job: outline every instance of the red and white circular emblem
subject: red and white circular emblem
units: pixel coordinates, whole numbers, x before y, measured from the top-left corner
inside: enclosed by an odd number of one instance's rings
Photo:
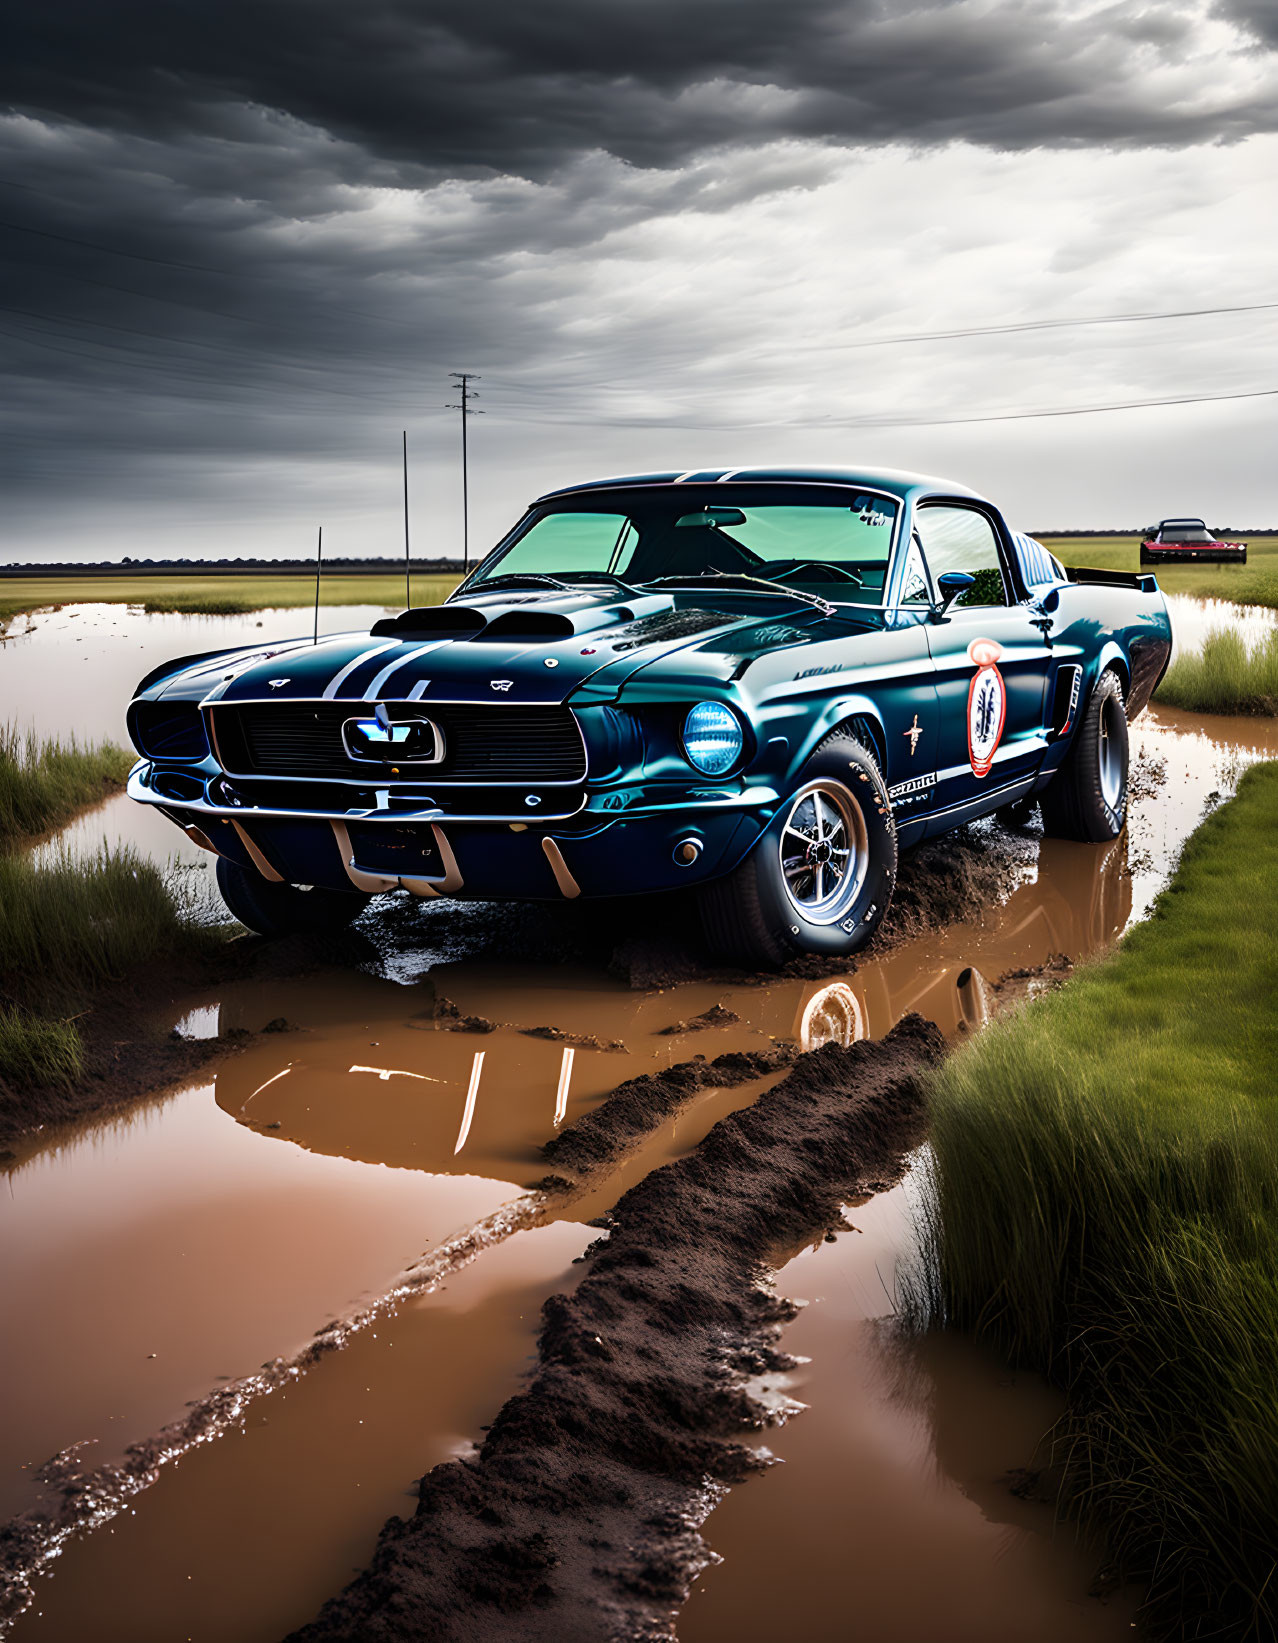
[[[968,658],[978,667],[970,686],[967,706],[969,757],[973,773],[978,777],[985,777],[991,769],[994,754],[1000,742],[1006,719],[1006,685],[996,664],[1002,648],[995,640],[977,638],[968,647]]]

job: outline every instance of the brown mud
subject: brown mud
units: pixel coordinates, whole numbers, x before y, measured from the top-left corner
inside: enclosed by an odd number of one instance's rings
[[[894,1179],[922,1132],[921,1074],[942,1054],[943,1040],[932,1024],[909,1017],[881,1042],[822,1046],[749,1109],[720,1121],[690,1155],[648,1176],[619,1201],[576,1293],[546,1301],[537,1372],[528,1388],[503,1406],[476,1458],[438,1466],[422,1480],[416,1514],[386,1523],[370,1568],[294,1636],[295,1643],[413,1638],[555,1640],[673,1636],[673,1614],[707,1558],[697,1528],[714,1500],[707,1483],[729,1484],[759,1468],[762,1458],[740,1440],[769,1417],[744,1387],[744,1376],[783,1364],[774,1342],[794,1310],[761,1286],[769,1262],[839,1222],[842,1199]]]
[[[760,986],[776,984],[777,973],[725,970],[703,953],[693,907],[672,937],[668,912],[644,904],[626,913],[633,933],[615,942],[615,916],[596,907],[578,908],[559,904],[415,903],[401,897],[376,907],[358,928],[324,939],[296,937],[270,943],[252,935],[231,940],[222,954],[138,973],[95,994],[76,1023],[85,1046],[84,1076],[71,1086],[9,1088],[0,1080],[0,1149],[11,1149],[22,1137],[122,1109],[182,1082],[232,1045],[177,1038],[157,1023],[171,1020],[227,979],[284,980],[334,966],[379,969],[395,951],[477,959],[519,951],[527,961],[594,965],[636,989],[663,988],[695,981]],[[903,863],[891,910],[865,957],[877,957],[930,930],[974,917],[1009,894],[1033,853],[1027,838],[992,827],[962,830],[924,845]],[[440,997],[421,1025],[463,1033],[490,1034],[502,1023],[462,1011],[450,1000]],[[625,1044],[544,1024],[517,1030],[566,1045],[624,1053]],[[855,971],[856,960],[796,959],[780,973],[786,979],[812,979]],[[694,1019],[663,1028],[670,1036],[724,1024],[727,1017],[717,1005]]]
[[[205,1065],[237,1048],[235,1040],[212,1041],[181,1037],[168,1026],[188,998],[206,990],[223,965],[169,965],[121,980],[95,992],[74,1021],[82,1043],[82,1077],[70,1085],[12,1086],[0,1077],[0,1160],[13,1156],[14,1145],[42,1131],[56,1131],[91,1117],[119,1112],[190,1081]]]
[[[720,1502],[704,1531],[717,1561],[701,1573],[678,1620],[679,1643],[770,1643],[796,1634],[807,1643],[847,1643],[852,1636],[906,1643],[1117,1643],[1134,1638],[1135,1592],[1112,1594],[1103,1602],[1093,1591],[1103,1552],[1058,1521],[1028,1466],[1043,1463],[1064,1399],[1038,1377],[1017,1373],[963,1336],[909,1334],[892,1315],[900,1270],[913,1262],[916,1181],[909,1175],[901,1185],[847,1211],[852,1228],[804,1248],[776,1274],[775,1286],[800,1307],[782,1342],[795,1367],[761,1379],[760,1396],[802,1411],[765,1435],[780,1462]]]
[[[798,1048],[780,1046],[769,1051],[728,1051],[711,1062],[702,1057],[633,1079],[620,1086],[606,1101],[544,1144],[540,1152],[555,1172],[537,1184],[544,1190],[568,1191],[581,1184],[582,1176],[618,1161],[638,1141],[708,1088],[734,1088],[783,1069],[794,1061]]]
[[[166,1426],[169,1404],[125,1457],[93,1465],[94,1450],[72,1442],[49,1474],[45,1504],[56,1520],[27,1567],[60,1550],[56,1580],[41,1580],[19,1636],[88,1643],[194,1637],[271,1643],[366,1561],[395,1497],[422,1468],[463,1448],[511,1385],[480,1373],[468,1402],[457,1378],[423,1381],[391,1371],[407,1338],[390,1334],[415,1308],[482,1273],[522,1241],[607,1214],[623,1189],[696,1146],[711,1125],[784,1081],[786,1064],[809,1047],[882,1037],[904,1010],[930,1015],[951,1038],[976,1030],[1008,1001],[1052,984],[1073,963],[1113,941],[1134,912],[1139,916],[1205,805],[1218,802],[1249,758],[1278,750],[1274,731],[1160,711],[1132,727],[1137,806],[1129,843],[1093,850],[990,824],[926,847],[901,865],[900,920],[852,964],[754,977],[717,968],[699,948],[677,897],[626,911],[628,940],[616,943],[618,907],[388,903],[338,943],[234,943],[237,979],[174,998],[168,1022],[188,1004],[215,1022],[209,1053],[240,1045],[217,1069],[216,1105],[260,1158],[291,1156],[314,1169],[360,1160],[360,1167],[421,1172],[426,1207],[420,1237],[437,1237],[434,1196],[461,1180],[501,1206],[432,1248],[404,1273],[402,1244],[383,1246],[399,1275],[370,1301],[352,1284],[353,1299],[311,1308],[302,1341],[321,1316],[333,1320],[299,1350],[280,1295],[267,1365],[209,1395],[210,1374],[189,1409]],[[769,1504],[792,1467],[768,1468],[749,1488],[732,1491],[711,1525],[730,1562],[715,1578],[737,1620],[688,1635],[772,1639],[796,1624],[787,1560],[811,1553],[798,1580],[820,1609],[812,1636],[842,1637],[863,1611],[872,1633],[952,1642],[1006,1636],[1010,1643],[1063,1635],[1022,1583],[1001,1619],[1005,1631],[911,1630],[908,1586],[955,1577],[960,1564],[932,1542],[896,1572],[899,1609],[847,1565],[848,1524],[837,1515],[847,1487],[865,1495],[859,1522],[874,1528],[879,1494],[862,1486],[853,1454],[842,1471],[827,1443],[849,1400],[872,1440],[882,1418],[882,1389],[871,1376],[803,1382],[765,1332],[760,1380],[802,1394],[811,1386],[813,1408],[776,1441],[792,1457],[791,1433],[811,1433],[815,1486],[788,1497],[780,1525]],[[733,1393],[732,1364],[707,1409],[713,1421],[724,1408],[745,1415],[702,1433],[680,1359],[666,1407],[658,1407],[676,1452],[681,1438],[728,1456],[774,1405],[774,1392]],[[49,1345],[58,1343],[84,1383],[63,1400],[74,1429],[33,1454],[100,1431],[98,1454],[110,1458],[115,1427],[79,1424],[103,1367],[91,1341],[74,1327],[83,1308],[75,1299],[50,1308]],[[679,1565],[676,1542],[688,1548],[688,1569],[708,1556],[692,1532],[723,1486],[695,1489],[633,1467],[658,1500],[662,1488],[688,1488],[687,1538],[666,1517],[653,1562],[657,1587]],[[597,1613],[668,1631],[672,1597],[636,1599],[615,1585],[621,1563],[596,1578]],[[51,1219],[84,1183],[74,1152],[92,1128],[27,1137],[23,1155],[66,1159],[61,1196],[45,1194]],[[433,1340],[482,1357],[484,1341],[510,1376],[529,1338],[480,1324]],[[954,1432],[918,1439],[921,1475],[899,1484],[900,1539],[907,1543],[931,1459],[950,1465]],[[871,1354],[865,1337],[802,1333],[817,1308],[804,1309],[784,1344],[828,1362]],[[682,1035],[704,1021],[695,1068],[766,1057],[743,1082],[687,1073],[666,1080],[667,1062],[688,1056]],[[377,1398],[388,1454],[361,1471],[356,1398]],[[282,1212],[325,1260],[330,1239],[322,1197]],[[109,1275],[119,1249],[110,1239],[80,1238],[84,1293]],[[614,1092],[620,1103],[589,1140],[585,1122],[626,1069],[611,1047],[624,1043],[642,1076]],[[164,1235],[186,1245],[189,1229],[176,1214],[159,1237],[137,1244],[126,1270],[145,1289],[148,1252]],[[463,1147],[457,1126],[469,1079],[479,1088],[473,1124]],[[39,1378],[30,1335],[15,1323],[23,1377]],[[551,1269],[518,1295],[517,1311],[563,1278]],[[137,1108],[142,1124],[163,1130],[175,1102]],[[253,1285],[252,1265],[189,1298]],[[544,1196],[517,1188],[549,1167],[561,1191]],[[600,1415],[625,1413],[618,1382],[606,1379]],[[981,1507],[1001,1522],[998,1487],[980,1481]],[[707,1188],[715,1220],[731,1207],[718,1177]],[[943,1366],[936,1396],[958,1396],[960,1424],[968,1410]],[[880,1285],[873,1261],[849,1268],[853,1282]],[[865,1250],[867,1237],[842,1237],[816,1251]],[[278,1260],[271,1227],[255,1263],[266,1269]],[[645,1273],[613,1272],[608,1284],[619,1295]],[[177,1309],[188,1303],[179,1284],[152,1299]],[[726,1526],[740,1511],[753,1520],[736,1542]],[[973,1606],[962,1625],[993,1612],[956,1583]],[[506,1581],[499,1553],[478,1578]],[[31,1198],[45,1193],[47,1177],[17,1183]],[[456,998],[454,1035],[440,995]],[[263,1034],[282,1016],[296,1031]],[[451,1408],[439,1425],[435,1391]]]

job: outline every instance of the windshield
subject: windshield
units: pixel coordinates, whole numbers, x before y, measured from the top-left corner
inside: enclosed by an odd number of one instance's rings
[[[1214,542],[1214,537],[1202,526],[1167,526],[1162,529],[1159,540],[1171,544],[1208,544]]]
[[[867,492],[809,486],[711,485],[578,494],[535,511],[480,567],[471,584],[477,591],[486,581],[513,576],[578,581],[617,579],[631,586],[711,575],[748,576],[840,603],[881,604],[898,507],[894,500]]]

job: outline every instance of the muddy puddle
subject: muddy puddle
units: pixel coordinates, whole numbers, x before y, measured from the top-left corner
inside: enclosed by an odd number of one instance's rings
[[[1218,629],[1233,629],[1240,633],[1250,647],[1264,639],[1278,627],[1278,611],[1267,607],[1239,604],[1224,598],[1202,598],[1181,594],[1166,594],[1173,625],[1173,654],[1198,650],[1209,633]]]
[[[368,1560],[383,1520],[412,1510],[412,1487],[423,1469],[469,1449],[484,1422],[514,1392],[534,1346],[543,1296],[571,1286],[572,1263],[596,1234],[582,1227],[563,1224],[520,1233],[318,1364],[303,1378],[255,1406],[240,1430],[185,1456],[110,1525],[66,1550],[54,1580],[42,1584],[36,1604],[15,1629],[14,1637],[124,1643],[182,1638],[197,1643],[271,1643],[305,1620]]]
[[[704,1571],[678,1621],[679,1643],[761,1643],[796,1634],[809,1643],[844,1643],[853,1635],[911,1643],[1095,1643],[1132,1637],[1132,1600],[1090,1597],[1098,1559],[1039,1499],[1017,1497],[1028,1481],[1022,1470],[1062,1408],[1052,1390],[1032,1377],[1013,1375],[960,1337],[903,1340],[890,1325],[898,1264],[911,1258],[909,1180],[845,1214],[856,1229],[803,1251],[776,1274],[777,1291],[805,1303],[783,1340],[800,1365],[766,1382],[771,1399],[804,1406],[801,1413],[767,1435],[766,1447],[780,1462],[722,1501],[704,1531],[720,1563]]]
[[[542,1298],[567,1284],[596,1218],[652,1169],[688,1153],[720,1118],[755,1101],[780,1073],[701,1092],[569,1199],[540,1203],[528,1190],[547,1170],[538,1148],[630,1078],[696,1057],[881,1037],[908,1011],[922,1012],[953,1040],[978,1030],[1001,1000],[1052,985],[1073,963],[1107,948],[1164,884],[1183,839],[1255,759],[1278,756],[1272,721],[1210,719],[1155,709],[1133,727],[1133,812],[1127,836],[1102,849],[1017,834],[1023,865],[1008,899],[973,922],[920,937],[835,978],[635,989],[595,968],[468,957],[464,919],[445,949],[400,930],[357,969],[320,969],[299,979],[244,978],[189,1002],[176,1029],[229,1043],[201,1084],[119,1118],[37,1141],[9,1163],[0,1205],[0,1302],[4,1308],[0,1518],[52,1497],[35,1473],[61,1450],[89,1471],[183,1417],[189,1403],[302,1349],[324,1325],[377,1304],[404,1272],[492,1217],[510,1217],[446,1268],[436,1288],[402,1294],[337,1349],[178,1443],[147,1487],[101,1511],[97,1529],[63,1544],[12,1635],[56,1641],[275,1638],[309,1617],[364,1564],[388,1515],[411,1512],[414,1479],[479,1436],[527,1367]],[[778,1291],[811,1299],[783,1343],[806,1362],[777,1391],[810,1406],[766,1441],[787,1462],[729,1494],[705,1530],[723,1564],[703,1574],[679,1627],[685,1640],[786,1635],[840,1638],[855,1630],[902,1639],[1081,1639],[1130,1632],[1127,1610],[1086,1598],[1094,1563],[1038,1503],[1014,1497],[1001,1474],[1025,1463],[1055,1412],[1049,1394],[948,1341],[905,1352],[884,1330],[896,1261],[909,1241],[900,1190],[851,1212],[861,1230],[799,1256],[777,1277]],[[0,646],[0,698],[53,731],[119,735],[118,713],[137,674],[165,655],[262,638],[255,618],[148,617],[105,606],[79,631],[86,609],[37,617],[35,633]],[[77,848],[101,828],[167,860],[183,842],[167,827],[151,842],[138,808],[113,800],[69,831]],[[79,637],[90,643],[85,678],[99,668],[98,725],[47,657]],[[326,611],[334,628],[368,617]]]

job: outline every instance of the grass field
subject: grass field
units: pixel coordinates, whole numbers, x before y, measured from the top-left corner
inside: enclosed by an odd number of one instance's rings
[[[1146,1615],[1155,1636],[1260,1639],[1278,1635],[1278,1380],[1278,1010],[1274,909],[1278,902],[1278,762],[1248,771],[1236,795],[1191,836],[1172,886],[1115,953],[985,1033],[941,1068],[933,1097],[933,1172],[924,1227],[925,1265],[913,1305],[920,1318],[974,1331],[1019,1364],[1043,1371],[1067,1392],[1068,1406],[1054,1449],[1065,1507],[1105,1533],[1120,1571],[1147,1583]]]
[[[33,732],[20,733],[14,726],[0,725],[0,852],[21,840],[36,837],[68,822],[82,810],[122,788],[135,755],[111,744],[84,747],[74,742],[40,741]]]
[[[1278,715],[1278,630],[1251,648],[1235,629],[1213,630],[1206,639],[1201,652],[1178,656],[1156,691],[1155,700],[1196,712]]]
[[[58,605],[105,602],[135,604],[149,611],[236,615],[265,609],[311,607],[314,602],[314,578],[310,575],[249,574],[241,576],[125,575],[94,575],[82,577],[6,578],[0,581],[0,627],[17,614]],[[405,596],[403,575],[364,576],[333,573],[321,581],[322,606],[365,605],[402,609]],[[420,575],[411,579],[414,604],[427,604],[440,602],[456,586],[458,577]]]
[[[1263,537],[1249,541],[1247,564],[1208,564],[1142,567],[1154,573],[1165,592],[1223,599],[1278,608],[1278,537]],[[1140,572],[1139,555],[1140,536],[1057,537],[1045,535],[1038,539],[1066,565]]]
[[[41,866],[22,853],[0,855],[0,1100],[32,1084],[71,1083],[81,1067],[80,1039],[73,1017],[92,1002],[94,990],[146,965],[160,964],[177,955],[212,953],[225,940],[225,927],[204,924],[196,901],[184,893],[181,883],[129,849],[104,849],[95,857],[66,856]]]
[[[91,747],[37,739],[0,726],[0,1110],[24,1087],[72,1083],[82,1067],[81,1038],[71,1018],[104,983],[175,954],[210,951],[224,939],[223,931],[207,927],[178,875],[165,873],[128,850],[105,850],[87,859],[65,855],[39,865],[19,846],[59,825],[122,784],[133,756],[108,744]]]

